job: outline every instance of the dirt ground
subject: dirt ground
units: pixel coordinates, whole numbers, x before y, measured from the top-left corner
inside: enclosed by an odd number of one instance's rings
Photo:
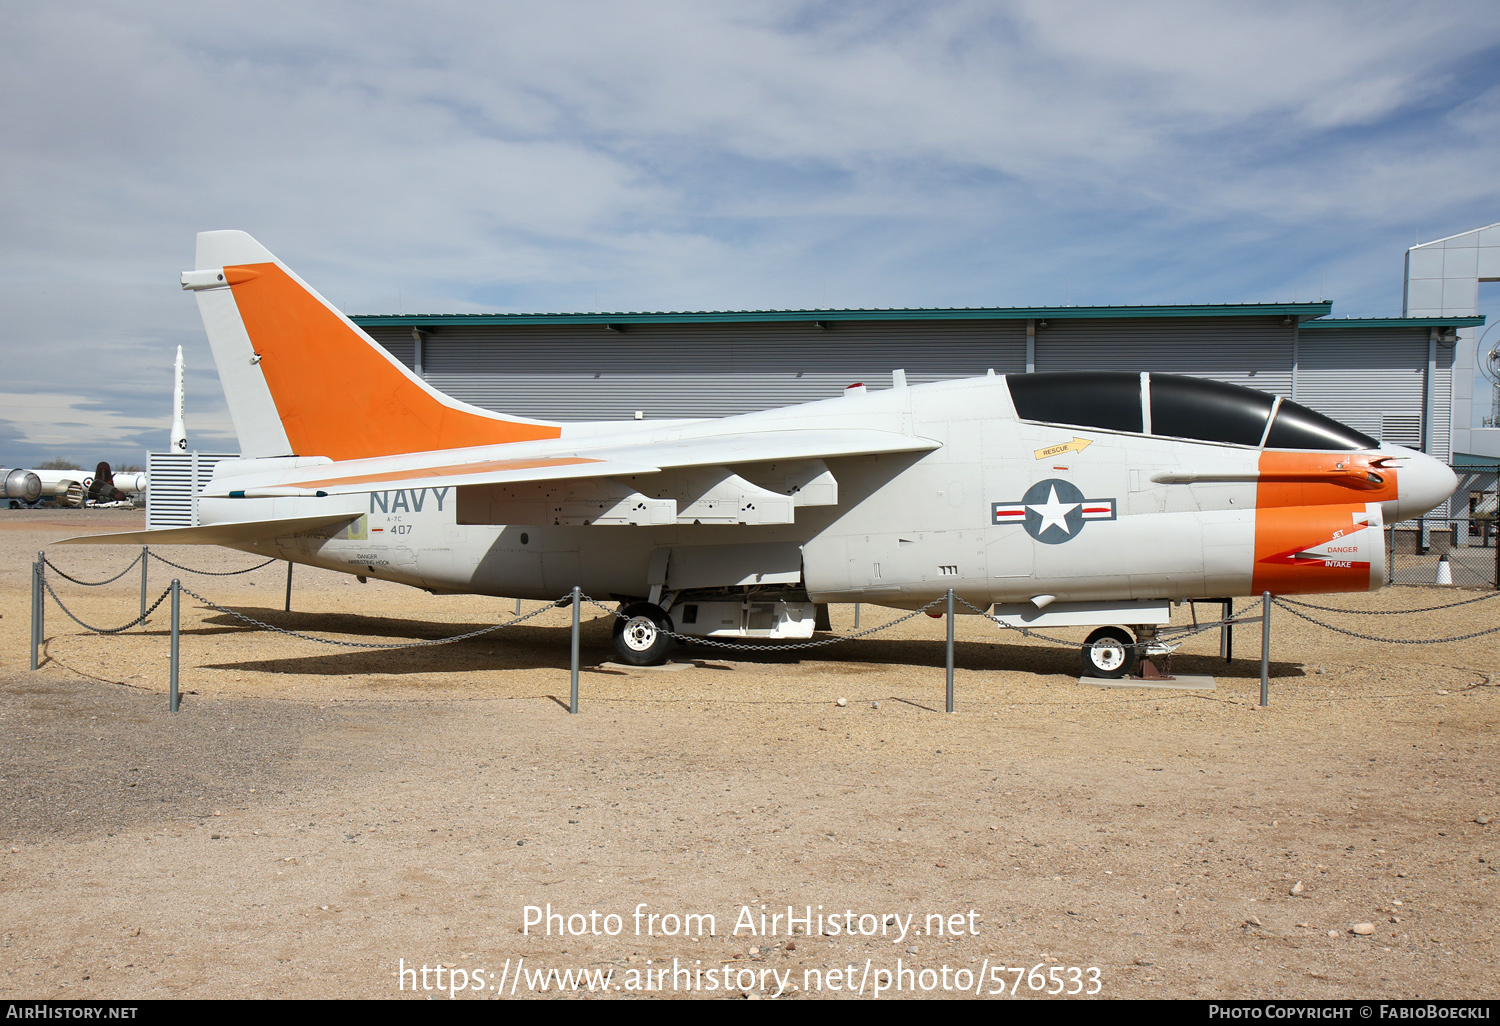
[[[6,912],[0,944],[0,998],[492,997],[617,995],[726,997],[985,996],[1097,992],[1100,997],[1479,998],[1496,996],[1496,816],[1500,814],[1496,637],[1433,646],[1367,642],[1275,612],[1270,708],[1259,708],[1259,629],[1242,626],[1226,666],[1213,631],[1186,641],[1173,669],[1216,676],[1215,691],[1104,690],[1078,684],[1078,651],[1023,638],[972,616],[958,620],[956,715],[944,713],[944,622],[919,616],[865,639],[801,654],[677,651],[681,670],[611,670],[608,620],[586,611],[580,715],[568,715],[570,610],[549,610],[526,624],[451,645],[391,651],[334,648],[261,629],[183,596],[181,712],[168,713],[168,606],[122,636],[88,635],[49,600],[42,668],[28,671],[30,562],[39,550],[68,575],[97,581],[127,566],[137,549],[56,545],[71,534],[137,529],[138,512],[0,513],[0,881]],[[400,643],[451,636],[511,617],[512,600],[439,596],[297,567],[290,613],[284,613],[285,563],[237,576],[196,576],[153,562],[148,583],[153,601],[175,572],[197,594],[279,627],[345,640]],[[1500,625],[1500,600],[1396,617],[1311,613],[1341,627],[1397,640],[1461,635]],[[137,568],[107,588],[81,588],[48,571],[62,601],[85,622],[114,627],[138,615]],[[1401,610],[1453,602],[1486,592],[1405,587],[1311,601],[1345,610]],[[187,567],[223,571],[255,565],[251,556],[213,548],[162,548],[160,554]],[[835,631],[850,631],[854,607],[833,608]],[[861,628],[900,615],[865,606]]]

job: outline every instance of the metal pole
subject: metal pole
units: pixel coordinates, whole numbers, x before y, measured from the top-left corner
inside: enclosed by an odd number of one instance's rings
[[[854,603],[854,628],[858,629],[860,625],[860,603]]]
[[[1394,577],[1395,533],[1394,524],[1387,531],[1388,538],[1387,551],[1387,584],[1393,583]]]
[[[1493,533],[1496,553],[1495,568],[1495,584],[1497,589],[1500,589],[1500,524],[1492,524],[1497,528]]]
[[[41,570],[42,565],[39,561],[35,561],[32,568],[31,644],[30,667],[32,671],[38,670],[38,654],[41,638],[42,582]]]
[[[37,600],[35,610],[34,625],[36,649],[32,661],[32,669],[37,669],[39,665],[39,649],[45,642],[45,556],[44,551],[38,551],[38,557],[36,563],[36,570],[38,581]]]
[[[521,611],[522,600],[518,597],[515,602],[515,614],[519,615]]]
[[[180,581],[174,578],[171,584],[171,628],[170,673],[169,712],[176,713],[179,708],[179,655],[180,615]]]
[[[1233,624],[1229,622],[1232,617],[1233,599],[1226,599],[1222,601],[1221,630],[1221,653],[1227,665],[1232,659],[1232,638]]]
[[[1269,695],[1268,682],[1270,639],[1272,597],[1270,592],[1266,590],[1263,594],[1261,674],[1261,696],[1260,705],[1264,707],[1269,705]]]
[[[947,629],[946,652],[946,712],[954,713],[954,591],[950,588],[947,592]]]
[[[580,588],[576,584],[572,591],[571,669],[570,714],[577,714],[579,710],[580,629]]]
[[[288,563],[285,602],[285,607],[284,611],[289,612],[292,588],[292,578],[293,564],[289,559]]]
[[[147,568],[149,561],[148,546],[142,546],[141,555],[140,609],[140,617],[145,618],[147,606]]]

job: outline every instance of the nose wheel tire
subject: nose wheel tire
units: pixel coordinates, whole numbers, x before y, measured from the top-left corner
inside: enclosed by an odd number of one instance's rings
[[[630,665],[659,665],[664,661],[672,640],[668,632],[673,630],[672,622],[664,610],[654,604],[642,602],[627,606],[616,619],[613,631],[614,648],[620,661]]]
[[[1082,653],[1087,675],[1107,679],[1117,679],[1129,672],[1135,664],[1136,658],[1133,639],[1124,629],[1116,627],[1101,627],[1090,634],[1083,645]]]

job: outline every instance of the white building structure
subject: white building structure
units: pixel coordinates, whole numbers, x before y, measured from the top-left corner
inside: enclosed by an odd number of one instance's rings
[[[1473,317],[1478,314],[1478,283],[1500,281],[1500,222],[1412,247],[1406,254],[1403,315],[1424,318]],[[1476,325],[1458,327],[1453,359],[1451,445],[1455,460],[1459,455],[1500,460],[1500,428],[1472,428],[1476,406],[1487,410],[1492,402],[1490,393],[1476,394]]]

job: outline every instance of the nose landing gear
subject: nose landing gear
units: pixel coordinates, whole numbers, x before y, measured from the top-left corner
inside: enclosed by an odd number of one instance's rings
[[[1119,679],[1138,666],[1134,677],[1138,679],[1168,681],[1175,679],[1170,672],[1170,655],[1179,646],[1158,641],[1158,631],[1156,625],[1134,625],[1135,639],[1121,627],[1101,627],[1090,633],[1083,646],[1082,655],[1087,675],[1104,679]]]
[[[1118,627],[1101,627],[1090,633],[1083,646],[1082,653],[1087,675],[1105,679],[1116,679],[1126,674],[1133,667],[1135,660],[1134,642],[1126,631]]]

